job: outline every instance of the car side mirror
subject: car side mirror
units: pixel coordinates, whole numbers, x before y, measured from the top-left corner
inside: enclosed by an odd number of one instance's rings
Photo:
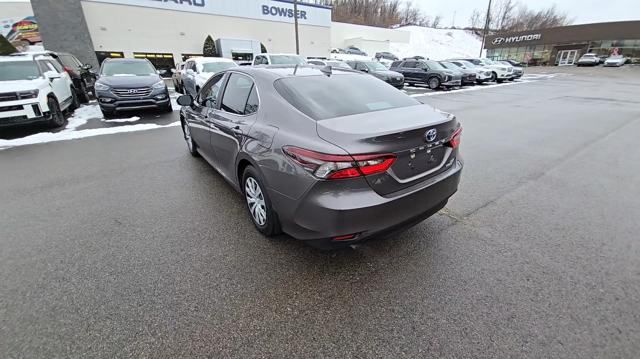
[[[45,78],[49,79],[51,81],[55,79],[57,79],[61,78],[61,75],[58,73],[54,71],[50,70],[51,71],[46,71],[44,74]]]
[[[190,96],[192,95],[182,95],[177,98],[177,103],[182,106],[191,106],[193,103],[193,98]]]
[[[370,71],[366,68],[364,68],[360,70],[363,72],[367,73]]]

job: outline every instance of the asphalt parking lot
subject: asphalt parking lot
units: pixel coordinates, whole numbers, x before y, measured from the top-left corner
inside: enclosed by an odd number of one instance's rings
[[[67,140],[14,141],[39,134],[23,132],[0,136],[0,291],[0,351],[8,358],[92,357],[209,358],[242,357],[499,357],[634,358],[640,353],[640,159],[637,140],[640,129],[640,67],[528,69],[532,75],[519,84],[445,92],[406,90],[429,104],[457,115],[464,128],[462,145],[465,167],[460,189],[443,211],[402,234],[339,251],[321,252],[285,236],[270,242],[254,231],[241,198],[207,163],[188,154],[173,115],[148,114],[109,123],[96,118],[89,107],[83,119],[72,123]]]

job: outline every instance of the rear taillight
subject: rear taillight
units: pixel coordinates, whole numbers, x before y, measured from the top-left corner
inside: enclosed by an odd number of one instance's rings
[[[451,137],[451,138],[447,144],[454,149],[458,148],[460,144],[461,140],[462,127],[459,127],[453,134]]]
[[[72,73],[73,69],[71,67],[65,66],[64,65],[64,70],[68,73]]]
[[[283,147],[283,152],[297,163],[315,176],[322,179],[340,179],[357,177],[371,175],[386,172],[391,166],[395,160],[395,155],[391,154],[342,155],[335,155],[320,153],[305,149],[289,146]]]

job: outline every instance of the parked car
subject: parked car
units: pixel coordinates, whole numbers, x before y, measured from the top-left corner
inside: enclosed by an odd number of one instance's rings
[[[583,55],[582,55],[577,62],[577,67],[584,66],[596,66],[600,64],[600,58],[595,54],[591,53],[587,53]]]
[[[349,46],[343,50],[346,52],[344,53],[349,54],[365,56],[368,56],[368,54],[362,50],[354,46]]]
[[[32,52],[33,56],[38,54],[50,56],[57,60],[70,77],[73,82],[76,95],[81,103],[88,103],[91,99],[91,95],[94,91],[94,86],[97,76],[92,70],[92,64],[84,64],[75,56],[69,53],[46,51],[41,52]]]
[[[462,85],[475,85],[477,76],[476,71],[472,70],[464,69],[450,62],[444,61],[439,61],[440,65],[449,70],[460,73]]]
[[[239,66],[232,60],[220,57],[198,57],[196,58],[192,58],[186,61],[184,67],[184,72],[181,77],[182,81],[182,89],[194,97],[207,80],[216,73],[230,68]]]
[[[172,108],[167,87],[151,62],[146,59],[122,59],[107,58],[103,61],[100,71],[100,76],[95,85],[96,93],[100,108],[105,117],[110,117],[122,111],[148,109],[157,109],[163,112],[171,112]]]
[[[425,84],[431,89],[437,89],[441,87],[449,88],[454,87],[461,86],[461,75],[445,68],[436,61],[428,60],[410,60],[394,61],[389,69],[401,73],[405,78],[405,82],[412,86],[419,84]]]
[[[470,62],[476,65],[479,65],[491,69],[492,73],[492,77],[490,81],[494,81],[500,83],[504,81],[509,80],[513,75],[513,67],[509,65],[501,64],[495,62],[489,59],[483,58],[458,58],[458,60],[465,60]]]
[[[496,62],[503,64],[507,66],[511,66],[513,67],[513,71],[512,75],[509,79],[509,81],[513,81],[516,79],[520,79],[524,74],[524,69],[521,67],[512,65],[511,62],[504,60]]]
[[[463,60],[446,60],[449,62],[463,69],[472,70],[476,72],[476,83],[481,84],[491,80],[493,76],[491,69],[486,68],[482,66],[476,65],[470,62]]]
[[[376,61],[347,61],[347,63],[352,69],[363,72],[368,73],[382,80],[399,89],[402,89],[404,86],[404,76],[400,73],[388,69],[383,65]]]
[[[457,190],[463,164],[459,154],[461,127],[455,117],[438,111],[372,77],[352,71],[334,69],[329,75],[320,68],[308,66],[284,67],[238,67],[217,74],[208,81],[196,98],[186,94],[179,97],[181,125],[188,150],[194,156],[202,155],[244,197],[249,217],[258,231],[266,236],[273,236],[283,231],[293,237],[317,246],[328,247],[354,244],[385,233],[414,225],[440,210]]]
[[[403,60],[425,60],[426,58],[422,56],[418,55],[414,55],[416,56],[408,57],[403,58]]]
[[[44,123],[54,127],[60,127],[66,125],[66,119],[63,111],[71,111],[79,106],[79,101],[72,81],[69,75],[55,58],[47,55],[34,55],[28,54],[5,56],[0,56],[0,127],[8,127],[38,123]]]
[[[375,58],[379,60],[382,59],[394,61],[399,60],[399,58],[395,55],[389,52],[378,52],[375,54]]]
[[[184,70],[184,67],[185,63],[177,63],[175,69],[172,69],[172,81],[175,91],[179,93],[184,93],[182,78]]]
[[[284,54],[279,54],[261,53],[263,54],[256,55],[253,62],[253,66],[260,65],[302,65],[307,64],[305,60],[302,56],[295,54],[290,54],[282,53]]]
[[[605,60],[604,65],[606,67],[620,67],[624,65],[627,61],[627,60],[624,56],[620,55],[612,55]]]
[[[336,54],[346,54],[346,51],[344,49],[340,48],[332,48],[331,51],[331,53]]]
[[[512,66],[517,67],[522,67],[523,65],[523,63],[515,60],[509,59],[504,59],[506,60],[502,60],[502,61],[507,63]]]
[[[329,66],[338,68],[351,69],[351,68],[346,62],[338,60],[318,59],[307,59],[307,63],[311,65],[324,66]]]

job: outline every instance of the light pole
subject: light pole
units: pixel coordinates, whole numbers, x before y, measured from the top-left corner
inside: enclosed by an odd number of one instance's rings
[[[483,34],[482,43],[481,45],[479,57],[482,57],[482,51],[484,47],[485,41],[485,39],[487,35],[488,29],[490,22],[490,16],[491,0],[489,0],[488,6],[487,8],[486,19]],[[295,4],[295,0],[294,0],[294,2]]]
[[[297,4],[297,0],[293,0],[294,23],[295,31],[295,36],[296,54],[300,55],[299,54],[299,41],[298,22],[298,15]]]

